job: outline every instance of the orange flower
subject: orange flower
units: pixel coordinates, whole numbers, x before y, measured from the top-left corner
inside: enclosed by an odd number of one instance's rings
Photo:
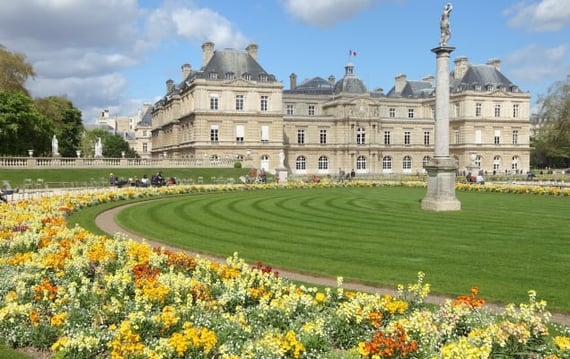
[[[481,307],[485,304],[485,300],[481,298],[478,298],[478,296],[479,288],[475,286],[471,288],[471,295],[469,296],[459,296],[453,301],[452,305],[455,306],[459,306],[463,305],[473,309]]]

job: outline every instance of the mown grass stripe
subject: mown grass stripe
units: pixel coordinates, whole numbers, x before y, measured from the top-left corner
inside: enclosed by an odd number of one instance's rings
[[[190,196],[148,203],[122,211],[117,218],[122,224],[155,239],[202,252],[227,256],[236,251],[249,262],[262,261],[272,266],[352,279],[372,284],[392,285],[413,280],[419,270],[426,272],[434,292],[454,295],[466,292],[473,285],[479,285],[483,296],[498,302],[525,302],[528,289],[535,289],[554,309],[570,311],[569,277],[570,229],[567,219],[570,215],[568,198],[560,198],[491,193],[456,193],[464,208],[457,212],[433,212],[421,210],[420,203],[426,189],[394,188],[335,188],[330,189],[254,191]]]

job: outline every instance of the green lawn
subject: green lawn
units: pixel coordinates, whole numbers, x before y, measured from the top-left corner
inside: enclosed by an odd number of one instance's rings
[[[122,211],[117,218],[121,224],[145,236],[200,252],[228,256],[235,252],[251,263],[262,261],[275,267],[333,276],[342,276],[347,280],[357,280],[370,284],[395,286],[400,283],[414,282],[418,271],[424,271],[434,293],[453,295],[468,293],[471,286],[479,286],[481,296],[492,302],[527,302],[529,289],[537,290],[539,298],[547,300],[549,309],[570,312],[570,200],[566,198],[490,193],[457,193],[463,210],[455,212],[434,212],[421,210],[419,201],[425,196],[425,189],[393,188],[335,188],[328,189],[275,190],[192,195],[147,202]]]
[[[232,177],[237,180],[239,176],[247,174],[249,169],[247,168],[238,169],[230,168],[121,168],[111,169],[107,168],[87,169],[0,169],[0,180],[8,180],[13,188],[24,188],[26,179],[31,180],[34,184],[39,179],[43,179],[44,183],[62,183],[60,182],[73,183],[77,186],[91,186],[93,181],[101,185],[106,185],[108,177],[112,173],[122,179],[127,179],[136,176],[140,178],[145,174],[149,177],[160,170],[165,178],[174,177],[180,179],[192,179],[197,182],[198,177],[203,177],[204,183],[210,183],[212,177]]]

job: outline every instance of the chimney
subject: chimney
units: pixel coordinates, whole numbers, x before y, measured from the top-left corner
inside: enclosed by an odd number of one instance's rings
[[[331,74],[328,78],[328,81],[331,86],[334,86],[336,81],[336,78],[332,75]]]
[[[422,80],[422,81],[431,83],[433,86],[434,82],[434,78],[435,79],[433,75],[429,75],[425,76]]]
[[[214,48],[215,44],[212,42],[206,42],[202,45],[203,55],[203,61],[202,68],[206,67],[206,66],[213,56],[214,52]]]
[[[454,79],[458,80],[463,78],[468,69],[468,58],[464,56],[462,56],[455,59],[454,64],[455,64],[454,71]]]
[[[296,88],[297,79],[297,75],[294,73],[293,73],[289,76],[290,80],[290,90],[295,90]]]
[[[400,74],[395,77],[395,92],[398,94],[400,94],[404,88],[406,84],[407,80],[407,76],[404,74]]]
[[[191,70],[191,65],[189,64],[184,64],[181,66],[182,74],[182,81],[185,81],[190,74]]]
[[[252,58],[256,61],[258,60],[258,45],[256,44],[251,44],[245,48],[247,49],[246,50]]]
[[[500,68],[501,60],[497,58],[493,58],[488,60],[487,65],[490,65],[494,67],[498,71],[500,71]]]
[[[166,90],[167,94],[171,92],[174,88],[174,81],[171,79],[170,79],[166,81]]]

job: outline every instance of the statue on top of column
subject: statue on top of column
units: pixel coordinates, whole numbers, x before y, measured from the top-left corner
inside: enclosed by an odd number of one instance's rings
[[[444,47],[447,46],[447,42],[451,36],[450,24],[449,17],[450,19],[450,14],[453,8],[451,3],[447,3],[444,7],[443,12],[441,16],[440,25],[441,34],[439,44],[440,47]]]

